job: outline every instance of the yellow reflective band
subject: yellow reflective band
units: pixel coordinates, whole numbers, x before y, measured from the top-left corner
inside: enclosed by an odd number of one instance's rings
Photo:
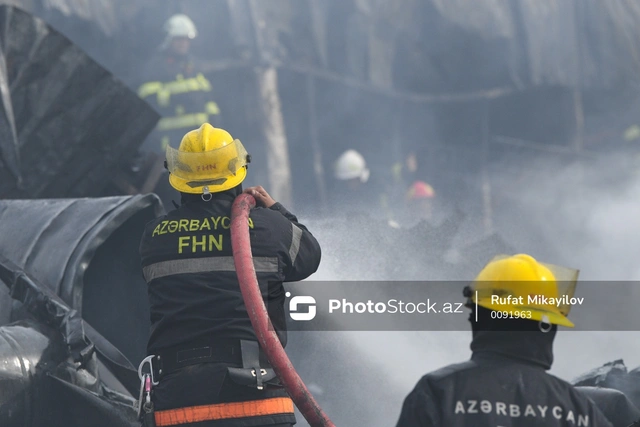
[[[158,81],[151,81],[153,82],[148,82],[141,85],[138,91],[138,96],[143,99],[151,95],[156,93],[162,89],[162,83]]]
[[[199,73],[196,77],[185,79],[182,75],[178,75],[175,80],[167,82],[154,81],[145,83],[138,89],[138,95],[143,99],[153,94],[157,94],[157,101],[159,105],[164,106],[169,105],[171,95],[200,91],[205,92],[210,92],[212,88],[211,84],[203,74]]]
[[[180,116],[168,117],[163,118],[158,122],[157,129],[161,131],[166,130],[178,129],[183,128],[193,128],[198,127],[204,123],[208,122],[208,113],[194,113]]]

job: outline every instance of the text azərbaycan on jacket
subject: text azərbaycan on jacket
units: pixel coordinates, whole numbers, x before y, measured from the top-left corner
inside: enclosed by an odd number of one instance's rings
[[[504,332],[481,331],[475,332],[471,347],[473,351],[471,361],[451,365],[423,376],[405,400],[397,427],[531,427],[535,426],[564,427],[608,427],[612,426],[594,403],[568,383],[545,372],[550,368],[553,360],[552,339],[543,334],[510,332],[507,336]]]

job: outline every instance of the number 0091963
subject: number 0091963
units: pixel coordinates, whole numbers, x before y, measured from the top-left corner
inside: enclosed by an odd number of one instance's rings
[[[532,315],[531,311],[523,310],[517,311],[491,311],[491,318],[496,319],[531,319]]]

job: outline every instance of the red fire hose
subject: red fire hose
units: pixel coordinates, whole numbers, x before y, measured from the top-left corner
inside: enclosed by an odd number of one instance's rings
[[[235,199],[232,209],[231,236],[234,262],[244,302],[259,342],[275,372],[301,413],[312,427],[336,427],[321,409],[297,373],[281,344],[269,318],[268,313],[259,288],[253,262],[248,224],[249,211],[256,203],[254,198],[247,194],[242,194]]]

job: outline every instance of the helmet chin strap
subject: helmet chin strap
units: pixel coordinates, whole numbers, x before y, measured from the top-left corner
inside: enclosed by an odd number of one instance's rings
[[[203,193],[201,196],[202,200],[206,202],[210,201],[212,199],[212,195],[210,191],[208,186],[204,186],[203,189]]]

